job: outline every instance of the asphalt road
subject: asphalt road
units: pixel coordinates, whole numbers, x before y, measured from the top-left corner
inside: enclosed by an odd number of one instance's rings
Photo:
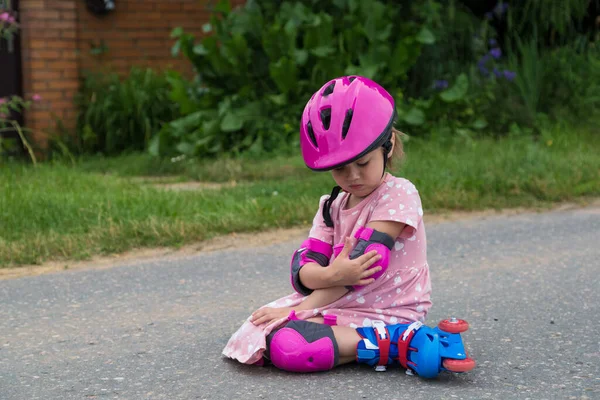
[[[428,226],[429,258],[432,273],[434,305],[426,323],[432,326],[449,315],[467,319],[472,327],[464,336],[471,357],[479,363],[475,370],[465,374],[444,373],[437,380],[424,380],[393,369],[381,374],[364,365],[348,365],[320,374],[291,374],[276,369],[247,366],[222,358],[221,351],[232,334],[253,309],[290,292],[288,277],[288,259],[297,241],[267,247],[221,251],[180,258],[160,259],[99,270],[79,270],[0,281],[0,399],[312,399],[600,399],[600,208],[583,209],[443,223]]]

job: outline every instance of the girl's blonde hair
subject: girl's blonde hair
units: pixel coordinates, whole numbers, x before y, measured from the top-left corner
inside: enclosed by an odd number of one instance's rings
[[[391,169],[395,167],[396,162],[398,163],[398,167],[400,166],[404,158],[403,139],[406,135],[394,127],[392,129],[392,133],[395,138],[394,150],[393,148],[392,156],[388,159],[387,164],[388,168]]]

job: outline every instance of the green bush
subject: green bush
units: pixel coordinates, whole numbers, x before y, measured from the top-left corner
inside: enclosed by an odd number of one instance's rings
[[[546,0],[542,1],[536,0],[526,0],[517,5],[517,2],[509,2],[505,0],[499,2],[493,12],[488,14],[489,19],[496,19],[505,15],[507,19],[507,40],[532,40],[538,43],[544,43],[547,47],[568,46],[581,35],[581,24],[590,9],[591,3],[595,3],[596,7],[600,4],[599,0]]]
[[[464,10],[450,6],[441,10],[446,22],[445,27],[434,24],[433,29],[436,37],[442,37],[440,45],[436,47],[441,55],[437,55],[430,49],[425,50],[414,69],[410,72],[411,79],[419,81],[419,86],[412,84],[406,91],[407,97],[398,103],[399,122],[407,133],[414,136],[465,137],[500,135],[509,131],[511,125],[515,124],[529,126],[533,124],[523,100],[520,95],[516,79],[520,78],[522,71],[516,72],[510,58],[504,55],[495,38],[496,33],[485,20],[475,20]]]
[[[220,1],[204,31],[213,33],[197,42],[195,37],[179,28],[174,30],[172,36],[178,40],[173,49],[174,54],[182,53],[194,64],[198,79],[191,83],[174,74],[170,77],[173,88],[172,99],[178,103],[182,118],[165,125],[152,144],[151,152],[155,154],[180,153],[197,156],[208,156],[224,152],[232,153],[272,151],[289,145],[297,135],[297,123],[305,102],[318,87],[336,76],[358,74],[374,78],[387,88],[400,88],[420,55],[422,46],[435,43],[435,38],[426,25],[423,7],[404,8],[399,5],[378,1],[337,0],[332,2],[312,1],[271,1],[261,2],[249,0],[243,8],[231,11],[228,1]]]
[[[228,1],[221,0],[214,6],[212,18],[203,28],[206,34],[200,40],[180,28],[173,30],[173,56],[183,54],[195,67],[196,77],[191,81],[174,72],[159,75],[147,70],[134,70],[128,78],[120,81],[115,75],[87,77],[81,95],[77,147],[83,151],[115,154],[124,151],[148,149],[154,155],[204,157],[272,152],[285,153],[297,145],[298,121],[306,100],[320,85],[337,76],[358,74],[375,79],[390,91],[397,101],[398,127],[411,135],[461,137],[503,135],[512,132],[539,132],[539,123],[562,115],[589,116],[598,105],[598,51],[574,30],[584,14],[583,0],[562,8],[553,0],[546,10],[533,0],[516,5],[499,2],[484,16],[476,16],[461,1],[355,0],[248,0],[243,7],[232,10]],[[554,32],[569,46],[555,48],[557,41],[550,44],[539,39]],[[502,26],[510,28],[503,37],[495,27]],[[532,25],[523,26],[523,18],[528,18]]]
[[[542,88],[540,96],[540,107],[543,112],[563,118],[571,118],[584,119],[595,114],[600,107],[600,48],[596,45],[583,50],[567,46],[549,51],[543,57],[543,63],[545,71],[545,79],[546,85]]]
[[[122,79],[116,74],[87,74],[83,80],[80,92],[77,97],[76,102],[79,110],[77,123],[77,137],[72,145],[76,153],[102,153],[106,155],[113,155],[128,151],[145,151],[150,140],[160,129],[163,123],[171,121],[178,116],[175,104],[169,99],[170,87],[165,75],[157,73],[150,69],[133,68],[128,76]]]
[[[448,136],[500,135],[511,133],[538,133],[546,120],[558,120],[562,118],[589,118],[599,104],[600,69],[597,45],[586,36],[575,32],[575,28],[585,14],[587,2],[578,1],[564,7],[550,1],[547,9],[539,10],[539,3],[528,1],[523,4],[508,6],[506,2],[501,2],[481,19],[474,18],[466,9],[455,2],[440,8],[433,18],[436,22],[431,25],[434,35],[440,38],[435,47],[425,49],[416,66],[410,73],[410,78],[419,82],[406,89],[408,96],[399,114],[409,134]],[[500,38],[494,27],[500,19],[510,28],[504,36]],[[431,88],[423,87],[421,81],[434,83]],[[522,20],[527,17],[531,26],[522,26]],[[559,42],[567,44],[556,48]]]

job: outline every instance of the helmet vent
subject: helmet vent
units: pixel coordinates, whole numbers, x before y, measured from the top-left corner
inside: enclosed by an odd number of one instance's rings
[[[316,148],[318,148],[318,146],[314,132],[312,125],[313,124],[309,121],[307,124],[306,128],[308,133],[308,135],[311,141]]]
[[[333,82],[325,88],[322,94],[323,97],[325,97],[333,93],[335,85],[335,81]]]
[[[353,111],[352,109],[348,109],[343,123],[342,132],[342,138],[345,139],[349,129],[352,119],[353,115]]]
[[[357,78],[354,76],[350,77],[349,78],[349,83],[351,83]]]
[[[320,116],[323,126],[324,130],[329,130],[331,118],[331,108],[329,107],[330,108],[325,108],[320,111]]]

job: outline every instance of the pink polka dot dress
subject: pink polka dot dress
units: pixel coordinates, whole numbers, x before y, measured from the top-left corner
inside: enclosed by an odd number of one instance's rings
[[[353,208],[346,208],[349,195],[343,192],[332,204],[331,211],[334,228],[326,227],[323,221],[322,208],[328,195],[321,197],[319,210],[315,216],[309,236],[336,246],[343,246],[345,236],[353,236],[357,230],[372,221],[397,221],[406,225],[395,241],[390,256],[390,263],[386,272],[373,283],[355,291],[350,292],[333,303],[317,309],[296,312],[296,316],[300,319],[329,315],[337,317],[337,325],[354,327],[371,326],[372,320],[383,320],[386,324],[407,323],[419,320],[423,322],[431,304],[430,296],[431,287],[427,255],[426,236],[423,221],[423,211],[419,194],[414,185],[406,179],[386,174],[383,183],[374,191]],[[254,326],[248,319],[232,336],[223,351],[223,355],[251,365],[260,360],[266,348],[266,337],[269,333],[288,319],[284,318],[267,325]],[[264,305],[270,307],[294,307],[301,303],[305,297],[297,292]]]

